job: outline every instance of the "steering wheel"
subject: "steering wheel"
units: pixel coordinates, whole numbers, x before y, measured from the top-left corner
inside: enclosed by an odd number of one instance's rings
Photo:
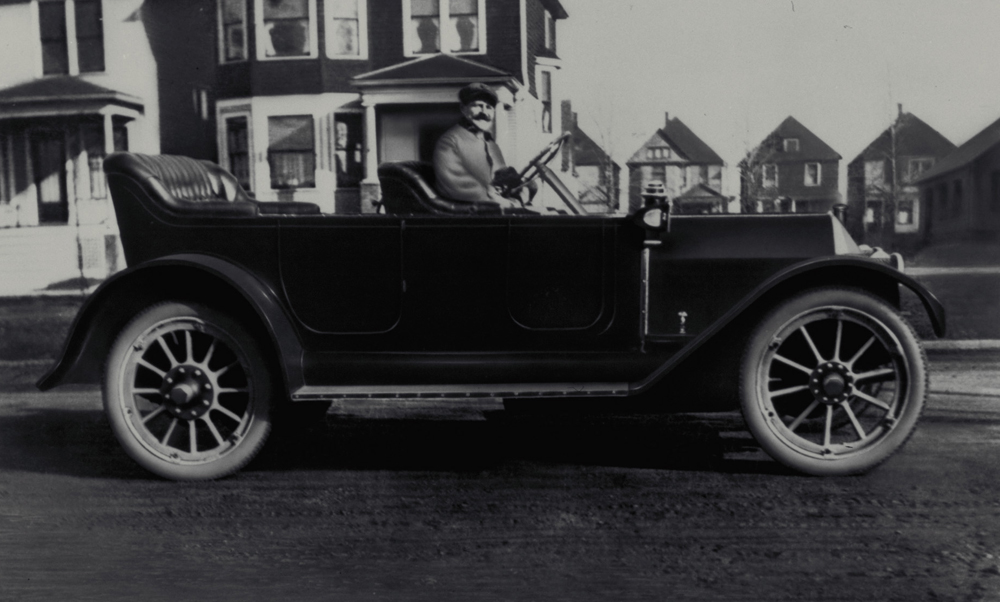
[[[551,142],[539,153],[529,161],[525,168],[518,173],[521,183],[510,190],[511,193],[515,193],[535,179],[541,174],[541,167],[550,162],[558,153],[563,144],[570,138],[571,133],[567,131],[556,138]]]

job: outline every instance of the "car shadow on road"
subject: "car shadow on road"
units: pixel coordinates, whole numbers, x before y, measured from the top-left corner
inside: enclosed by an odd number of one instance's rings
[[[21,411],[16,414],[0,417],[0,469],[99,478],[149,479],[153,477],[137,465],[124,453],[111,431],[103,412],[95,410],[38,409]]]
[[[258,458],[245,470],[263,472],[285,470],[386,470],[475,471],[530,463],[746,473],[786,474],[787,470],[764,456],[745,430],[738,415],[617,415],[517,414],[493,410],[476,420],[369,418],[327,416],[325,420],[290,434],[275,433]],[[26,409],[0,418],[0,469],[96,478],[155,479],[126,456],[111,432],[103,412],[98,410]]]
[[[637,468],[771,474],[790,474],[786,469],[766,457],[750,436],[737,414],[702,415],[624,415],[604,414],[584,415],[546,414],[526,415],[498,411],[486,413],[486,420],[471,421],[441,420],[359,419],[329,416],[324,426],[270,441],[263,455],[251,465],[250,470],[312,469],[411,470],[474,471],[527,462]]]

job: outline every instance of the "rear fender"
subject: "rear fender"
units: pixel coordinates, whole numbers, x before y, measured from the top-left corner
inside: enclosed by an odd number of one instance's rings
[[[279,368],[287,391],[303,386],[301,366],[301,342],[276,294],[257,277],[238,266],[218,258],[204,255],[174,255],[141,264],[110,277],[87,299],[74,320],[57,363],[37,383],[38,389],[47,390],[62,384],[95,384],[100,382],[105,357],[121,329],[139,312],[156,303],[169,300],[200,303],[214,306],[233,315],[254,332],[271,343],[266,348],[274,352],[273,364]]]
[[[698,351],[713,341],[720,342],[738,362],[740,349],[733,349],[732,341],[740,341],[771,307],[782,300],[802,291],[821,286],[842,286],[859,288],[880,296],[888,303],[898,308],[900,304],[900,285],[907,287],[921,300],[936,335],[943,338],[946,328],[946,320],[943,306],[933,294],[912,278],[887,265],[856,257],[838,256],[808,260],[791,266],[775,274],[756,288],[655,371],[640,381],[631,384],[630,392],[634,394],[644,393]]]

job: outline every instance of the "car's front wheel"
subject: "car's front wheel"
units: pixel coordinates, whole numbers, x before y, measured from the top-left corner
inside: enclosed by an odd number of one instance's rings
[[[256,340],[237,322],[221,312],[196,304],[170,302],[150,307],[131,321],[118,336],[107,359],[103,384],[105,408],[113,431],[127,453],[144,468],[164,478],[179,480],[205,480],[223,477],[242,468],[262,448],[270,429],[271,377]]]
[[[805,473],[826,476],[864,473],[884,461],[902,446],[914,430],[924,404],[927,388],[926,357],[910,325],[888,303],[857,289],[823,288],[808,291],[781,303],[766,316],[753,333],[743,357],[740,379],[741,409],[749,429],[765,451],[780,463]]]

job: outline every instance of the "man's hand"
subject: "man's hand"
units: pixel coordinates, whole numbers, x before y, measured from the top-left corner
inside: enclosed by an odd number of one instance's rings
[[[521,185],[522,181],[516,169],[512,167],[504,167],[495,172],[492,184],[496,187],[501,190],[503,195],[509,195],[511,190]]]

